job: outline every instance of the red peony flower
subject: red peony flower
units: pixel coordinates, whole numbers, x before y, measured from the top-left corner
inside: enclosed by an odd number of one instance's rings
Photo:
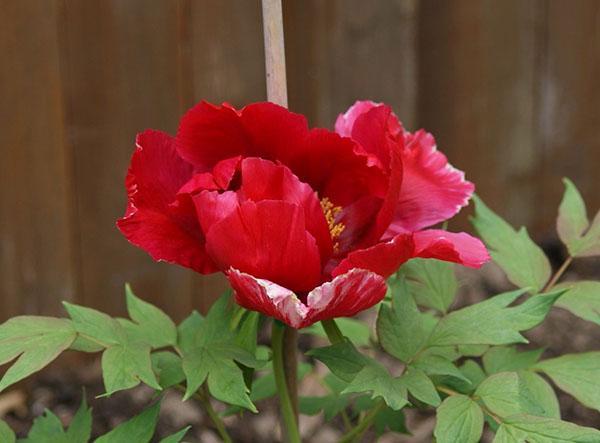
[[[216,106],[202,101],[184,116],[175,138],[156,130],[139,133],[126,182],[129,202],[125,215],[117,225],[130,242],[147,251],[155,259],[180,264],[201,273],[224,272],[234,288],[236,301],[244,307],[264,313],[297,328],[334,317],[351,316],[380,302],[386,291],[385,278],[395,272],[401,264],[414,257],[436,258],[478,268],[490,258],[481,241],[466,234],[425,228],[452,217],[468,202],[474,188],[461,172],[451,167],[443,154],[437,151],[433,137],[425,132],[407,133],[388,106],[365,101],[357,103],[336,121],[336,132],[320,129],[309,129],[305,118],[273,103],[255,103],[238,110],[227,104]]]

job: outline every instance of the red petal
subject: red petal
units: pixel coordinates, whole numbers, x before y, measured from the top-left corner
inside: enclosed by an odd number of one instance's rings
[[[383,299],[387,290],[385,280],[378,274],[362,269],[354,269],[312,290],[307,297],[308,314],[301,327],[305,327],[318,321],[339,317],[351,317],[362,311],[371,307]]]
[[[191,177],[193,167],[178,157],[173,146],[173,139],[166,134],[156,131],[147,131],[138,135],[136,142],[137,148],[133,155],[126,182],[128,190],[129,202],[125,216],[117,221],[117,226],[130,242],[146,251],[156,260],[162,260],[182,265],[203,273],[209,273],[217,270],[212,261],[206,254],[204,247],[204,238],[197,223],[193,206],[183,198],[176,196],[177,190]]]
[[[227,191],[223,193],[219,193],[215,191],[205,191],[193,196],[192,199],[195,206],[197,217],[204,233],[207,233],[214,224],[224,219],[234,211],[238,209],[239,205],[237,194],[232,191]]]
[[[247,309],[260,312],[270,317],[274,317],[291,326],[297,328],[304,322],[308,309],[298,298],[292,291],[267,280],[257,278],[232,268],[227,274],[229,280],[235,292],[235,300],[241,306]]]
[[[478,268],[491,259],[486,248],[480,240],[465,233],[453,233],[441,230],[425,230],[413,233],[415,248],[415,256],[425,258],[433,258],[446,261],[455,262],[469,267]]]
[[[232,267],[260,278],[267,279],[297,291],[306,291],[312,289],[321,279],[321,263],[318,249],[314,237],[306,231],[303,210],[298,206],[287,202],[266,200],[258,202],[245,201],[227,217],[213,225],[206,234],[208,252],[222,270]]]
[[[368,269],[386,278],[398,270],[400,266],[414,256],[415,250],[413,239],[411,234],[398,235],[390,241],[378,244],[369,248],[355,251],[351,253],[333,270],[332,275],[335,276],[343,274],[354,268]]]
[[[403,152],[402,158],[404,174],[400,198],[396,210],[394,221],[387,232],[386,237],[392,236],[401,232],[416,231],[448,219],[458,213],[461,208],[467,204],[474,190],[474,185],[464,179],[464,173],[454,168],[449,164],[445,155],[436,150],[435,140],[432,135],[421,130],[413,134],[406,134],[406,146]]]
[[[277,165],[270,161],[257,158],[245,158],[242,163],[242,180],[241,191],[244,197],[254,201],[269,200],[280,200],[295,204],[303,209],[306,228],[317,241],[323,260],[328,259],[332,252],[333,245],[328,226],[323,213],[320,202],[314,190],[307,184],[301,182],[285,165]]]

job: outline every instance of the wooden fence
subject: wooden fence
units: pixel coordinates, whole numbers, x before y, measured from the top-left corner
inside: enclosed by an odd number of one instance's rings
[[[74,301],[116,313],[123,311],[123,283],[130,280],[138,293],[180,319],[194,306],[203,310],[225,285],[219,276],[201,277],[171,265],[157,264],[126,242],[113,225],[126,205],[123,181],[136,132],[149,127],[174,132],[180,115],[197,100],[226,101],[239,105],[264,99],[265,93],[260,7],[258,0],[0,0],[0,318],[22,313],[61,313],[60,300]],[[436,135],[441,150],[476,183],[481,196],[514,223],[528,225],[538,238],[552,236],[553,220],[561,192],[560,176],[572,177],[594,209],[600,207],[600,0],[293,0],[284,2],[291,109],[307,114],[313,124],[331,126],[335,117],[358,97],[390,102],[408,128],[425,127]],[[452,227],[465,228],[464,215]]]

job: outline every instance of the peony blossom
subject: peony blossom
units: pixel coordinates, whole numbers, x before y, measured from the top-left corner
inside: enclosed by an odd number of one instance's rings
[[[490,258],[481,241],[467,234],[427,228],[455,215],[468,201],[475,187],[437,151],[433,136],[423,131],[408,133],[388,106],[360,100],[336,120],[335,132],[324,129],[309,129],[305,118],[273,103],[255,103],[238,110],[227,104],[216,106],[203,101],[185,114],[175,137],[151,129],[138,135],[126,182],[129,204],[117,226],[131,243],[147,251],[154,259],[176,263],[202,273],[224,272],[235,291],[235,300],[243,307],[274,317],[298,329],[321,320],[344,316],[351,316],[378,303],[386,293],[385,278],[395,272],[401,264],[414,257],[435,258],[478,268]]]

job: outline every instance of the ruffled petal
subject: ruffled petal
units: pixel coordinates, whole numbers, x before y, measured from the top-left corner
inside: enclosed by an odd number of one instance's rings
[[[291,290],[264,279],[260,279],[232,268],[228,273],[229,280],[235,292],[235,299],[237,303],[246,308],[260,312],[268,316],[276,318],[295,328],[303,328],[321,320],[339,317],[349,317],[373,306],[384,298],[387,288],[385,281],[381,276],[365,270],[354,269],[314,289],[309,293],[305,305]]]
[[[173,139],[166,134],[156,131],[147,131],[138,135],[136,142],[137,148],[133,155],[126,182],[129,200],[125,216],[117,221],[117,226],[128,240],[133,244],[148,252],[154,259],[182,265],[201,273],[215,272],[217,268],[206,253],[204,246],[204,237],[196,220],[194,207],[186,197],[177,195],[178,190],[192,175],[192,166],[178,157],[173,145]]]
[[[242,175],[242,182],[240,190],[243,197],[254,201],[269,200],[280,200],[295,204],[303,209],[306,228],[317,241],[323,260],[327,260],[332,253],[333,245],[328,226],[319,200],[314,190],[307,184],[300,181],[287,166],[276,164],[271,161],[257,158],[247,158],[242,161],[241,171]]]
[[[390,241],[377,244],[365,249],[357,250],[351,253],[333,270],[332,275],[337,276],[345,273],[354,268],[360,268],[372,271],[386,278],[396,272],[400,266],[414,256],[415,252],[415,246],[412,234],[399,235]]]
[[[299,292],[308,291],[317,285],[321,278],[321,262],[318,248],[314,238],[306,229],[303,209],[297,205],[282,201],[267,200],[255,202],[249,200],[242,203],[225,218],[213,224],[206,233],[208,253],[223,271],[232,267],[261,279],[267,279],[278,284]]]
[[[214,224],[224,219],[234,211],[238,209],[239,205],[238,197],[236,193],[232,191],[228,191],[221,193],[214,191],[204,191],[192,197],[198,219],[203,232],[207,233]]]
[[[381,301],[385,296],[387,288],[384,278],[377,274],[363,269],[352,269],[346,273],[338,276],[331,281],[325,283],[311,291],[307,297],[308,314],[301,327],[305,327],[322,320],[340,317],[351,317],[362,311],[371,307]]]
[[[227,274],[229,280],[235,293],[235,300],[241,306],[247,309],[260,312],[266,315],[277,319],[295,328],[301,327],[307,315],[308,309],[291,290],[264,279],[260,279],[232,268]]]
[[[449,164],[445,155],[437,151],[435,141],[432,135],[422,130],[412,134],[406,134],[406,144],[402,157],[404,176],[399,201],[397,205],[393,222],[385,236],[390,237],[400,232],[415,231],[428,227],[452,217],[463,207],[467,205],[470,198],[474,191],[474,185],[470,182],[465,180],[463,172],[454,168]]]
[[[483,243],[478,239],[470,235],[463,232],[459,233],[454,233],[441,230],[426,230],[413,233],[415,248],[415,257],[431,258],[458,263],[473,268],[478,268],[490,260],[489,254]]]

